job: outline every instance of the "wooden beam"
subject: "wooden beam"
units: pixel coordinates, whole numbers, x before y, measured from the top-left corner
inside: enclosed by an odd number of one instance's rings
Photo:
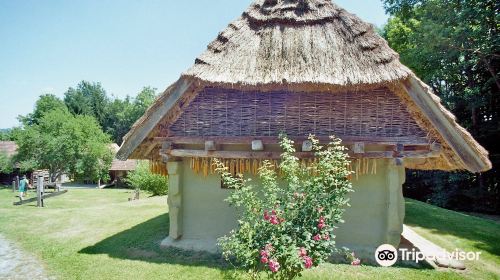
[[[145,114],[142,118],[137,121],[130,133],[131,133],[126,139],[120,148],[116,156],[119,159],[126,160],[132,153],[145,139],[158,123],[170,109],[174,107],[177,102],[192,85],[194,83],[186,78],[181,78],[167,89],[163,94]]]
[[[433,151],[437,152],[441,152],[442,150],[442,145],[438,143],[433,143],[432,145],[431,143],[430,149]]]
[[[252,140],[251,142],[251,146],[253,151],[263,151],[264,149],[264,144],[262,140]]]
[[[363,142],[355,142],[353,146],[353,152],[357,154],[361,154],[365,152],[365,143]]]
[[[460,130],[457,124],[446,115],[446,110],[440,103],[433,99],[432,93],[428,92],[424,87],[423,82],[412,76],[407,81],[403,83],[405,89],[407,93],[445,140],[462,161],[467,169],[472,172],[480,172],[485,171],[491,168],[491,163],[483,161],[465,138],[470,136],[464,135]],[[475,142],[476,141],[470,138],[471,142]]]
[[[349,156],[353,158],[401,158],[399,159],[408,158],[430,158],[439,157],[440,155],[441,154],[431,151],[425,150],[421,150],[419,151],[405,151],[401,152],[396,155],[394,151],[385,151],[375,152],[377,151],[370,152],[366,152],[362,154],[357,154],[350,152],[349,151]]]
[[[170,151],[170,155],[176,157],[183,157],[206,158],[210,158],[233,159],[239,158],[250,159],[281,159],[281,152],[274,152],[252,151],[211,151],[199,150],[179,149],[175,149]],[[313,158],[315,154],[308,152],[302,152],[300,153],[296,153],[295,155],[300,158]]]
[[[174,149],[168,152],[168,155],[174,157],[210,158],[233,159],[239,158],[248,159],[280,159],[282,152],[250,151],[211,151],[188,149]],[[349,153],[350,157],[355,158],[394,158],[394,151],[374,151],[372,152],[366,152],[362,154]],[[435,152],[422,150],[423,151],[415,151],[401,152],[398,157],[401,158],[419,158],[436,157],[440,154]],[[299,158],[314,158],[314,152],[298,152],[293,155]]]
[[[209,141],[205,141],[205,150],[208,151],[214,151],[216,150],[216,146],[215,141],[211,140],[207,140]]]
[[[38,198],[36,197],[32,197],[34,198],[25,199],[21,201],[17,202],[14,202],[13,205],[17,205],[16,206],[25,204],[37,201]],[[45,199],[61,195],[69,191],[67,190],[62,190],[64,191],[55,192],[43,195],[43,199]]]
[[[173,136],[171,137],[154,137],[155,141],[161,142],[166,141],[171,141],[176,144],[195,145],[203,145],[207,141],[211,140],[221,144],[230,145],[242,145],[246,144],[250,145],[253,140],[262,140],[263,144],[279,144],[279,137],[269,136],[265,136],[261,137],[257,136]],[[358,142],[363,142],[367,145],[395,145],[399,144],[410,145],[430,145],[429,140],[425,138],[415,137],[403,137],[399,138],[393,137],[377,137],[379,136],[368,137],[338,136],[343,140],[343,144],[348,145]],[[309,139],[307,137],[290,137],[290,139],[299,144]],[[322,143],[327,143],[330,141],[330,137],[318,137],[318,140]]]
[[[419,151],[406,151],[400,152],[398,157],[401,158],[435,158],[440,156],[440,152],[430,151],[421,150]]]

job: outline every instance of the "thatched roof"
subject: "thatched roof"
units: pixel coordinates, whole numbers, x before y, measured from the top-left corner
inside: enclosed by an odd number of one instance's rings
[[[111,166],[109,169],[109,171],[132,171],[136,169],[137,165],[137,160],[131,160],[129,159],[124,161],[116,159],[115,158],[112,162]]]
[[[177,118],[203,87],[249,88],[261,91],[272,91],[278,89],[309,91],[325,91],[333,94],[338,91],[349,91],[361,88],[366,90],[384,86],[391,88],[407,106],[416,120],[444,146],[440,157],[412,162],[410,168],[451,170],[464,169],[474,172],[479,172],[491,169],[488,152],[477,143],[468,132],[457,124],[452,114],[445,109],[430,89],[399,61],[398,56],[375,31],[373,27],[328,0],[257,0],[235,21],[228,26],[196,61],[194,66],[182,74],[181,78],[167,89],[136,123],[125,137],[117,158],[142,158],[156,147],[154,140],[159,122]]]
[[[4,153],[8,156],[10,157],[15,155],[17,151],[17,144],[13,141],[0,141],[0,153]]]
[[[197,58],[193,67],[184,73],[184,77],[192,77],[208,82],[229,84],[252,85],[291,83],[304,83],[323,84],[331,86],[341,86],[364,85],[391,82],[411,76],[411,71],[399,62],[399,57],[376,32],[373,26],[362,21],[357,17],[327,0],[290,1],[274,0],[257,0],[235,21],[219,34],[216,40],[209,44],[208,48],[201,56]]]
[[[128,159],[126,160],[122,160],[115,158],[112,162],[109,171],[131,171],[135,170],[137,165],[137,161]],[[119,145],[115,143],[113,143],[108,145],[108,147],[116,156],[116,154],[119,150]]]

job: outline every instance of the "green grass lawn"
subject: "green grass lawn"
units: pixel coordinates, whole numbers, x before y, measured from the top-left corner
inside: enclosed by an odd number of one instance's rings
[[[14,195],[9,188],[0,189],[0,233],[40,259],[49,273],[60,279],[231,279],[242,274],[227,266],[218,256],[172,250],[160,251],[159,242],[167,235],[169,223],[166,197],[143,198],[138,201],[128,202],[127,198],[131,196],[130,191],[122,190],[73,189],[61,196],[48,199],[45,208],[38,208],[33,204],[13,207]],[[449,250],[459,249],[482,252],[482,260],[476,263],[467,263],[470,268],[463,273],[445,269],[441,270],[408,268],[401,267],[383,268],[371,266],[354,267],[340,264],[327,264],[304,274],[304,279],[499,279],[500,255],[500,224],[495,222],[431,206],[408,199],[406,222],[416,231],[431,240]]]

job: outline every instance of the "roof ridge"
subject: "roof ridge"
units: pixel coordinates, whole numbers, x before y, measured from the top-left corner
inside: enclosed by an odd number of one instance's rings
[[[339,13],[342,9],[330,1],[328,0],[257,0],[250,5],[250,7],[242,14],[252,22],[257,23],[295,23],[312,24],[319,23],[326,20],[331,20],[337,17]]]

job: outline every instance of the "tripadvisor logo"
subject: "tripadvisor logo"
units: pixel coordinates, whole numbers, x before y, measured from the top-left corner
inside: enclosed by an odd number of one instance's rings
[[[402,261],[414,261],[418,263],[425,260],[434,262],[442,260],[473,261],[478,261],[482,252],[464,252],[458,249],[450,253],[445,251],[439,253],[434,255],[426,255],[420,251],[416,251],[414,247],[411,251],[405,248],[400,248],[399,251],[393,246],[389,244],[383,244],[376,249],[375,254],[375,259],[379,265],[386,267],[394,265],[398,260],[398,256],[400,256]]]
[[[398,258],[398,254],[397,249],[393,246],[388,244],[384,244],[380,246],[379,246],[375,252],[375,258],[378,264],[382,266],[387,267],[394,265],[397,262]]]

